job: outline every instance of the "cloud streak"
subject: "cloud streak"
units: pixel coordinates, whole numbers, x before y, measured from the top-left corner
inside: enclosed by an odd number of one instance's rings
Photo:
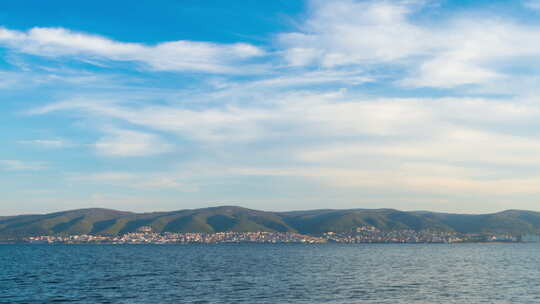
[[[68,181],[79,183],[87,183],[103,185],[111,185],[118,187],[151,190],[175,190],[183,192],[194,192],[198,191],[198,186],[184,182],[178,177],[173,176],[161,173],[136,173],[128,172],[110,171],[108,172],[104,172],[82,175],[75,175],[68,177]]]
[[[0,160],[0,171],[39,171],[48,169],[49,165],[44,162],[30,161],[12,160],[14,159],[7,160],[3,159],[5,160]]]
[[[73,146],[74,145],[64,140],[58,139],[35,139],[33,140],[22,140],[17,142],[20,144],[38,146],[46,148],[61,148]]]
[[[235,64],[251,58],[262,56],[265,52],[257,47],[246,43],[224,44],[205,42],[183,41],[170,41],[151,46],[138,43],[130,43],[115,41],[101,36],[71,31],[63,28],[44,28],[36,27],[24,32],[0,27],[0,44],[13,50],[21,53],[49,57],[68,57],[139,62],[155,70],[164,71],[191,71],[213,73],[238,73],[239,71]]]
[[[173,145],[168,143],[158,136],[153,134],[137,131],[109,128],[104,131],[108,134],[101,138],[93,145],[99,155],[114,157],[134,157],[158,155],[172,151]]]
[[[299,31],[281,34],[279,40],[285,49],[284,57],[291,66],[303,66],[318,65],[328,68],[354,65],[358,66],[391,65],[399,66],[409,74],[398,82],[403,86],[416,87],[435,87],[448,88],[471,84],[485,84],[496,80],[503,79],[507,76],[498,63],[502,60],[516,64],[525,56],[536,58],[540,57],[540,44],[534,42],[540,34],[540,27],[520,24],[512,20],[500,18],[489,19],[481,16],[453,16],[435,25],[414,22],[414,16],[426,7],[418,1],[363,1],[342,0],[338,1],[311,1],[311,12],[301,25]]]
[[[522,100],[492,100],[480,98],[367,98],[342,91],[336,91],[325,95],[296,92],[283,93],[265,101],[241,107],[232,105],[220,108],[186,109],[178,105],[144,106],[120,102],[101,103],[91,100],[70,100],[49,105],[33,112],[43,114],[60,111],[81,113],[85,116],[107,118],[116,123],[125,123],[165,133],[181,141],[190,140],[197,143],[185,152],[194,153],[205,146],[204,153],[196,158],[198,162],[219,164],[216,169],[203,170],[195,168],[199,178],[222,176],[240,176],[301,177],[323,183],[330,187],[383,189],[385,187],[402,191],[451,194],[457,192],[473,195],[510,195],[518,193],[536,193],[532,186],[540,177],[537,173],[540,151],[537,136],[524,131],[538,127],[537,116],[540,110],[537,104]],[[516,186],[507,190],[487,191],[492,187],[498,187],[506,182]],[[144,145],[143,152],[160,151],[152,145]],[[170,179],[165,175],[161,181],[165,183]],[[117,138],[110,143],[121,143]],[[184,176],[188,181],[195,176]],[[499,131],[492,130],[495,124]]]

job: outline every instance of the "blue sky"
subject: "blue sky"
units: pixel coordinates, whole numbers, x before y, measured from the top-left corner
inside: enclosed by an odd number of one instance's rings
[[[171,210],[230,204],[268,210],[335,208],[390,208],[474,213],[513,209],[540,210],[536,203],[540,187],[540,109],[539,96],[540,44],[540,1],[352,1],[202,1],[56,1],[52,2],[22,1],[3,4],[0,14],[0,145],[0,213],[5,215],[93,207],[102,207],[134,211]]]

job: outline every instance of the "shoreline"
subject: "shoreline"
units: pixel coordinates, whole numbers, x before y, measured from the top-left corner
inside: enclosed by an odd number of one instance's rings
[[[243,245],[247,244],[270,245],[445,245],[468,244],[504,245],[513,244],[531,244],[537,242],[526,242],[522,241],[510,242],[505,242],[501,241],[495,242],[488,242],[485,241],[481,242],[404,242],[362,242],[356,243],[334,242],[318,242],[314,243],[300,242],[278,242],[274,243],[270,242],[226,242],[204,243],[200,242],[184,243],[69,243],[55,242],[51,243],[39,242],[0,242],[0,245],[115,245],[157,245],[161,246],[168,245],[181,245],[185,246],[194,245]]]

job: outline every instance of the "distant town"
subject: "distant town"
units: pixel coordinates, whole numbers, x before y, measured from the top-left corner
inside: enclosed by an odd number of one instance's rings
[[[199,243],[206,244],[229,243],[304,243],[308,244],[325,243],[460,243],[483,242],[538,242],[538,236],[517,236],[509,234],[495,234],[491,233],[471,234],[462,234],[431,230],[416,231],[410,230],[382,231],[372,226],[361,226],[351,232],[343,233],[327,232],[319,236],[313,236],[290,232],[229,232],[207,233],[154,233],[151,227],[140,227],[137,232],[129,233],[119,236],[89,235],[56,235],[36,236],[24,238],[23,242],[31,243],[64,244],[188,244]]]

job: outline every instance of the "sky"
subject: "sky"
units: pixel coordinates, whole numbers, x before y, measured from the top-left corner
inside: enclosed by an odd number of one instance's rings
[[[0,17],[0,215],[49,212],[72,209],[98,207],[142,212],[233,205],[265,210],[293,210],[335,208],[388,208],[468,213],[494,212],[507,209],[540,210],[540,1],[462,0],[331,0],[281,0],[269,1],[247,0],[34,1],[26,0],[2,3]]]

